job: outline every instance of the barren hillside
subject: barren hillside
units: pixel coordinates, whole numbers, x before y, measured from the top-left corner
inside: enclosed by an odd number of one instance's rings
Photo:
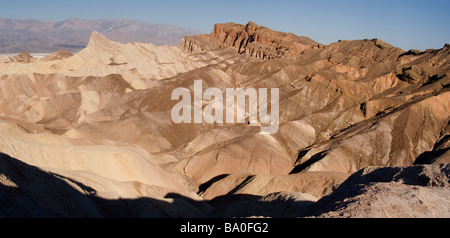
[[[211,34],[184,37],[177,46],[157,46],[146,43],[121,44],[110,40],[98,32],[93,32],[87,47],[73,55],[63,50],[38,60],[25,54],[0,60],[0,195],[0,200],[9,205],[0,207],[0,216],[137,217],[237,217],[241,216],[290,217],[450,217],[448,164],[450,160],[450,45],[446,44],[443,48],[421,52],[416,50],[404,51],[378,39],[343,41],[322,45],[306,37],[274,31],[251,22],[245,25],[231,23],[217,24]],[[279,88],[279,128],[276,134],[265,134],[246,117],[246,123],[173,123],[170,113],[177,101],[170,98],[173,90],[183,87],[193,94],[195,80],[202,80],[203,91],[213,87],[225,92],[227,88]],[[120,206],[123,212],[115,213],[109,206]],[[202,100],[202,109],[215,101]]]

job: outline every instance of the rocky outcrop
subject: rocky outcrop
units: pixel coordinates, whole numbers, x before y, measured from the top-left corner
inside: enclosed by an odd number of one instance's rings
[[[263,60],[297,56],[307,49],[320,48],[320,44],[306,37],[302,37],[289,33],[277,32],[251,22],[246,25],[234,24],[235,23],[216,24],[210,35],[204,35],[188,37],[184,37],[182,41],[178,46],[184,50],[191,53],[207,51],[212,49],[216,49],[224,47],[232,47],[237,53],[246,55]]]
[[[296,218],[300,217],[341,218],[426,218],[430,217],[439,218],[448,218],[450,214],[450,204],[449,200],[450,192],[450,165],[445,163],[440,165],[424,165],[401,167],[368,167],[353,174],[338,187],[327,196],[320,199],[308,193],[292,191],[276,192],[261,196],[246,194],[237,195],[229,198],[228,203],[216,205],[216,210],[213,214],[218,217],[255,217]]]
[[[14,56],[10,56],[2,57],[0,55],[0,63],[28,63],[30,62],[35,58],[31,56],[31,55],[24,51],[21,51],[23,52],[19,54]]]
[[[450,164],[444,164],[440,165],[428,165],[405,167],[374,167],[366,168],[354,174],[348,179],[332,194],[320,200],[309,209],[319,209],[313,213],[317,213],[319,217],[342,217],[365,218],[370,217],[401,218],[436,217],[445,218],[450,216],[450,203],[448,198],[450,198]]]
[[[192,54],[206,52],[210,51],[214,49],[214,47],[210,45],[209,40],[206,36],[198,36],[194,37],[184,36],[178,45],[178,47],[184,51],[185,52]]]

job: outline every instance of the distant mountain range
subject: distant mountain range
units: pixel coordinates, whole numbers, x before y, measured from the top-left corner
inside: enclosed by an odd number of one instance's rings
[[[37,53],[52,52],[60,50],[66,50],[75,53],[82,49],[87,45],[90,35],[94,30],[114,41],[122,43],[136,42],[151,43],[158,46],[165,45],[175,45],[179,43],[183,36],[201,34],[202,32],[195,30],[183,28],[171,25],[159,24],[154,24],[133,20],[124,19],[102,20],[68,19],[60,22],[25,19],[20,20],[0,18],[0,53],[18,53],[25,51],[32,53]]]

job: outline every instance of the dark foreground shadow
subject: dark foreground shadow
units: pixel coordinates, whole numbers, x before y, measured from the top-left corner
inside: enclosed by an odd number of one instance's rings
[[[419,155],[416,159],[414,163],[414,165],[421,164],[431,164],[435,162],[438,158],[439,157],[447,152],[450,148],[445,148],[445,146],[444,145],[450,141],[450,135],[446,135],[438,141],[435,144],[432,150],[430,151],[426,151]]]
[[[167,194],[164,199],[146,197],[135,199],[120,199],[112,200],[99,197],[94,189],[70,178],[44,171],[34,166],[29,165],[0,152],[0,218],[216,218],[249,217],[259,216],[264,217],[297,217],[305,214],[312,202],[291,200],[263,201],[260,196],[245,194],[234,194],[232,190],[229,194],[215,198],[210,201],[197,201],[176,193]],[[243,183],[244,184],[253,177],[249,176]],[[216,179],[224,178],[221,176]]]
[[[7,155],[0,153],[0,217],[21,218],[131,218],[197,218],[206,217],[206,212],[210,206],[206,202],[196,201],[178,194],[168,194],[166,198],[170,198],[171,202],[150,198],[126,199],[108,200],[97,196],[95,190],[81,183],[56,174],[50,173],[29,165]],[[76,189],[68,183],[76,184],[79,189]]]

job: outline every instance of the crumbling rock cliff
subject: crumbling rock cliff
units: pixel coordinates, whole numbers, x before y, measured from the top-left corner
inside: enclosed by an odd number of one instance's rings
[[[184,50],[191,53],[208,51],[222,47],[230,47],[240,54],[245,54],[255,58],[266,60],[267,59],[273,59],[285,57],[293,57],[300,54],[307,49],[320,48],[320,44],[306,37],[300,37],[290,33],[277,32],[251,22],[246,25],[234,24],[235,23],[216,24],[211,34],[207,35],[200,35],[189,37],[184,37],[179,46]]]

